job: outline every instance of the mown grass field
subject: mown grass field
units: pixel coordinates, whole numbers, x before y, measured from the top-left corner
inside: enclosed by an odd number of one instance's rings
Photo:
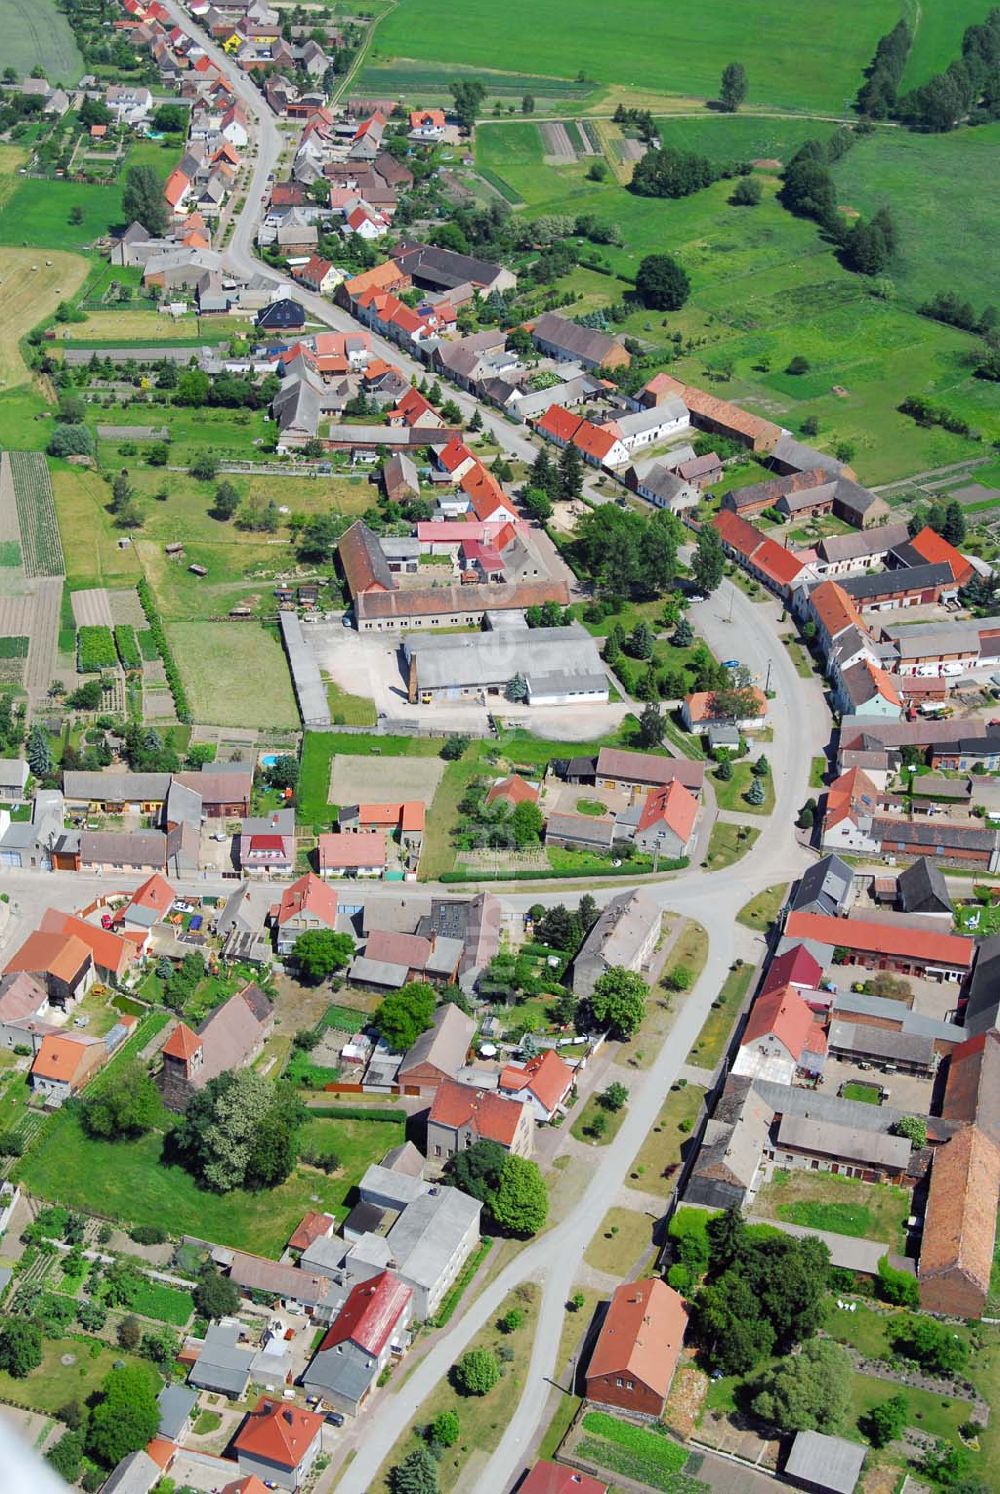
[[[891,0],[815,0],[809,11],[809,46],[804,44],[802,9],[788,0],[774,0],[763,17],[755,7],[733,7],[722,0],[637,0],[621,23],[612,22],[603,0],[512,0],[499,11],[486,0],[476,0],[462,9],[462,25],[457,25],[452,0],[403,0],[378,28],[376,43],[378,57],[411,58],[573,78],[580,73],[600,84],[620,84],[711,99],[717,96],[721,69],[730,58],[740,58],[748,71],[752,103],[791,109],[843,111],[852,98],[879,36],[897,20],[898,6]]]
[[[99,1390],[111,1369],[122,1362],[147,1373],[155,1390],[159,1390],[163,1381],[148,1360],[127,1355],[115,1345],[67,1337],[43,1341],[42,1364],[25,1378],[16,1378],[0,1370],[0,1396],[17,1404],[24,1404],[53,1416],[70,1401],[85,1403],[90,1395]]]
[[[36,324],[52,314],[60,300],[71,298],[83,283],[88,270],[87,261],[80,256],[63,252],[45,254],[35,249],[0,247],[0,389],[7,389],[28,382],[30,375],[19,348],[19,341]]]
[[[256,622],[174,622],[167,624],[167,634],[187,692],[195,721],[215,725],[281,729],[298,727],[299,718],[286,657],[278,640]]]
[[[121,221],[121,187],[59,180],[21,179],[0,210],[0,243],[17,245],[28,244],[54,249],[80,252]],[[82,221],[78,224],[69,222],[70,213],[76,206],[82,210]]]
[[[988,439],[1000,437],[1000,413],[994,385],[971,377],[967,361],[976,339],[915,315],[912,308],[927,291],[950,285],[982,304],[991,298],[974,268],[991,243],[988,226],[990,134],[1000,127],[927,138],[887,130],[857,144],[837,171],[863,170],[866,158],[881,164],[886,189],[865,199],[864,208],[887,199],[906,226],[896,282],[885,300],[866,279],[846,272],[812,223],[791,217],[776,200],[778,178],[762,172],[763,202],[754,209],[733,208],[727,181],[676,202],[638,198],[613,182],[588,183],[585,162],[560,168],[543,163],[537,125],[508,123],[479,131],[478,157],[525,201],[524,215],[591,213],[620,227],[624,244],[599,251],[612,275],[578,267],[561,284],[576,295],[575,312],[606,306],[626,293],[642,257],[668,245],[692,278],[691,298],[678,314],[633,312],[619,329],[662,349],[677,331],[697,348],[673,361],[672,372],[797,431],[808,416],[819,420],[818,445],[829,449],[841,440],[854,445],[854,465],[864,481],[875,484],[962,459],[981,449],[965,438],[934,428],[920,428],[896,409],[908,393],[924,394],[962,415]],[[786,160],[801,140],[800,121],[770,121],[766,138],[749,118],[679,121],[676,143],[725,160],[740,156]],[[930,225],[932,194],[956,161],[959,166],[946,194],[953,208]],[[784,372],[795,355],[809,359],[809,372],[797,378]],[[976,205],[961,213],[953,195],[971,190]],[[855,195],[846,174],[840,198],[849,203]],[[664,136],[672,144],[674,124],[664,121]]]
[[[42,66],[48,79],[67,86],[77,82],[83,73],[83,59],[66,17],[53,0],[0,0],[0,34],[4,36],[3,55],[4,66],[13,68],[21,78],[27,76],[36,65]]]

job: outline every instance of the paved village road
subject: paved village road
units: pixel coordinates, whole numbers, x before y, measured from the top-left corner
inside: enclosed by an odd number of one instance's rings
[[[681,1007],[669,1037],[647,1072],[636,1071],[626,1118],[614,1142],[598,1154],[587,1191],[561,1223],[522,1251],[434,1346],[399,1391],[387,1393],[354,1442],[355,1455],[336,1487],[345,1494],[365,1494],[397,1439],[438,1382],[519,1281],[533,1281],[543,1285],[538,1322],[522,1397],[488,1466],[476,1475],[476,1488],[484,1494],[500,1494],[522,1470],[536,1434],[554,1372],[566,1301],[590,1239],[623,1185],[630,1164],[659,1113],[665,1094],[676,1080],[737,952],[736,912],[757,891],[800,874],[811,858],[794,837],[793,820],[807,793],[811,757],[822,750],[828,738],[828,719],[817,681],[801,679],[777,636],[772,605],[753,602],[728,580],[710,600],[691,609],[698,630],[721,657],[736,656],[763,681],[771,666],[773,742],[767,748],[774,778],[776,805],[753,849],[735,868],[715,873],[700,871],[675,881],[643,884],[666,909],[694,916],[710,931],[709,955],[701,976]],[[535,892],[504,896],[506,906],[523,907],[539,899]]]
[[[312,318],[337,331],[354,332],[362,330],[359,323],[345,311],[324,298],[305,289],[263,263],[255,255],[254,248],[264,200],[269,193],[269,178],[291,136],[285,137],[268,102],[231,57],[216,45],[175,0],[164,0],[174,22],[194,36],[233,87],[251,119],[257,156],[246,199],[237,217],[231,239],[223,255],[230,268],[246,278],[263,273],[304,306]],[[449,390],[449,394],[468,420],[478,407],[485,427],[511,457],[530,463],[538,452],[524,432],[463,391]],[[401,368],[407,376],[425,377],[426,365],[406,355],[397,345],[371,333],[372,349],[381,357]]]

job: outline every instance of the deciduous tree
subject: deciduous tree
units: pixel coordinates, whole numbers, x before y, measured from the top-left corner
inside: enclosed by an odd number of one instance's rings
[[[612,1036],[621,1040],[627,1040],[638,1030],[643,1020],[649,988],[640,975],[622,966],[611,967],[597,982],[590,998],[591,1011],[597,1023],[607,1029]]]

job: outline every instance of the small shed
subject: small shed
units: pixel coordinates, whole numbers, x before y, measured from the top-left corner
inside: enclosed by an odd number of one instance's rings
[[[165,546],[165,554],[171,558],[179,558],[183,556],[184,552],[183,544],[179,542],[173,542]]]
[[[207,568],[202,565],[193,563],[188,566],[188,571],[200,577],[205,577],[208,573]]]
[[[784,1471],[786,1480],[803,1489],[821,1494],[853,1494],[859,1479],[867,1450],[865,1445],[812,1431],[800,1431],[795,1435]]]

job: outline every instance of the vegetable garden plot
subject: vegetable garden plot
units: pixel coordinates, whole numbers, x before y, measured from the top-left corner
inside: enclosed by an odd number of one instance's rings
[[[9,452],[21,541],[24,570],[27,578],[64,575],[65,566],[49,472],[43,455],[38,452]]]

